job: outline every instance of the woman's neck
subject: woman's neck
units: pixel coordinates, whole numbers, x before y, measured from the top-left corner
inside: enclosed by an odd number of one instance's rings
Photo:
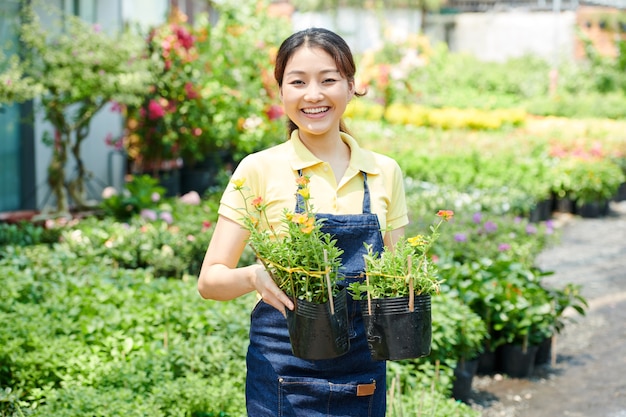
[[[341,138],[339,131],[337,135],[315,138],[304,138],[300,137],[301,142],[318,158],[331,166],[335,176],[336,182],[339,183],[349,165],[351,154],[350,148]]]

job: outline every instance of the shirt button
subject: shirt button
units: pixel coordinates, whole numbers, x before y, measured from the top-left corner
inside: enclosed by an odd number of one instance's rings
[[[328,171],[328,167],[329,166],[325,165],[324,164],[323,169],[326,173]]]

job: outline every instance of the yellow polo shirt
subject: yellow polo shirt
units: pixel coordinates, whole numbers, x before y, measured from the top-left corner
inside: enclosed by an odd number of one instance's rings
[[[371,201],[371,212],[377,214],[382,231],[393,230],[409,224],[404,189],[402,172],[396,161],[389,157],[361,148],[354,138],[342,132],[342,140],[351,148],[351,157],[349,166],[338,185],[330,165],[316,157],[303,145],[296,129],[288,141],[247,156],[240,162],[232,176],[232,180],[245,180],[243,193],[247,198],[247,202],[231,181],[222,196],[218,213],[241,224],[245,211],[246,203],[249,211],[254,212],[251,206],[252,200],[257,197],[261,197],[267,206],[268,219],[276,230],[282,230],[281,221],[284,209],[295,211],[298,170],[302,170],[304,175],[310,177],[309,189],[314,212],[333,214],[361,214],[364,192],[362,171],[366,173]]]

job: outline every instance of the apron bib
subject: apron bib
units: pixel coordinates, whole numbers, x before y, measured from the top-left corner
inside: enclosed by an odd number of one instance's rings
[[[260,300],[251,313],[250,342],[247,355],[246,402],[248,417],[353,417],[384,417],[386,409],[386,362],[372,360],[366,338],[359,302],[352,300],[348,293],[348,310],[350,330],[350,351],[341,357],[325,360],[307,360],[293,357],[286,320],[279,311]],[[371,212],[369,191],[366,174],[362,173],[364,180],[363,214],[349,215],[317,214],[318,218],[325,218],[322,231],[333,235],[339,247],[343,249],[340,285],[345,286],[354,281],[363,280],[364,264],[363,255],[367,252],[364,243],[373,244],[373,250],[380,253],[384,246],[377,216]],[[297,194],[296,212],[302,212],[304,206],[301,195]]]

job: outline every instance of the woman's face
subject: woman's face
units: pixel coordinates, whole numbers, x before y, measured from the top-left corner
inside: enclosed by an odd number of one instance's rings
[[[286,64],[281,92],[281,97],[286,115],[298,126],[301,139],[320,137],[339,132],[339,123],[348,103],[354,94],[354,85],[342,76],[331,56],[321,49],[316,48],[303,47],[297,50]]]

